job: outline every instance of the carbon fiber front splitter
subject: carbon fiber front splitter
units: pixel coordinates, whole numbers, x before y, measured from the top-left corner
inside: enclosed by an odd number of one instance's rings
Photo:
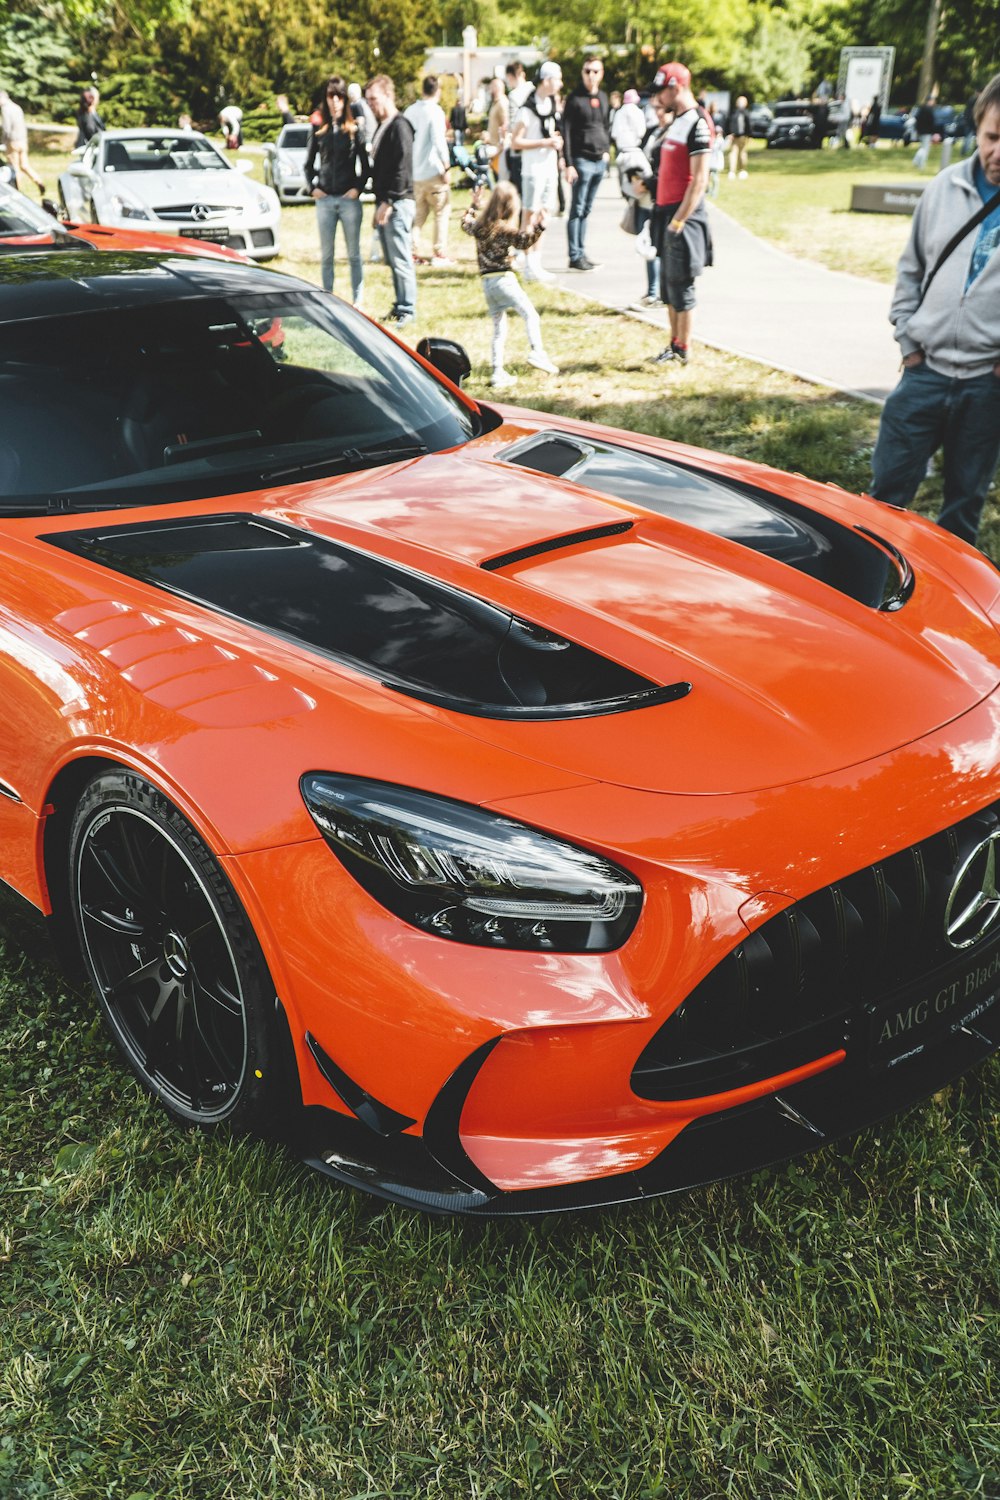
[[[443,1089],[427,1118],[424,1135],[377,1136],[359,1120],[317,1107],[303,1111],[304,1156],[309,1165],[338,1180],[394,1202],[432,1213],[487,1217],[525,1216],[610,1206],[678,1192],[774,1165],[860,1130],[916,1104],[1000,1050],[1000,994],[918,1053],[877,1068],[852,1060],[742,1107],[703,1116],[688,1126],[654,1161],[634,1172],[537,1190],[501,1192],[480,1173],[461,1147],[458,1127],[463,1104],[480,1066],[496,1041],[472,1054]]]

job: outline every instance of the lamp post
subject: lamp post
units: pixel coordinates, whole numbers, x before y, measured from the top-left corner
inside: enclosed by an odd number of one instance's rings
[[[462,85],[463,101],[468,105],[472,97],[472,81],[473,57],[477,51],[478,43],[477,32],[475,26],[467,25],[462,32]]]

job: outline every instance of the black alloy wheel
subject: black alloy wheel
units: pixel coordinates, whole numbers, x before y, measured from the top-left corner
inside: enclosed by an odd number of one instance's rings
[[[82,955],[112,1035],[141,1083],[179,1120],[208,1128],[227,1121],[241,1128],[263,1128],[280,1090],[278,1077],[271,1078],[274,991],[252,929],[219,864],[180,812],[148,782],[133,773],[109,770],[89,783],[76,810],[70,836],[70,892]]]

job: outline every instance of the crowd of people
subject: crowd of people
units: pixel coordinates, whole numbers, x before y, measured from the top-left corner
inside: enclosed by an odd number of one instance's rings
[[[747,97],[738,94],[726,120],[694,95],[690,70],[678,60],[662,65],[655,75],[647,113],[634,89],[611,97],[603,90],[604,68],[598,56],[587,56],[575,85],[567,93],[560,65],[544,60],[532,82],[516,60],[489,83],[489,103],[472,200],[460,227],[473,238],[486,306],[493,322],[492,385],[501,389],[514,383],[504,361],[509,312],[524,320],[532,367],[558,374],[545,349],[538,312],[522,284],[554,280],[541,264],[541,247],[554,215],[566,213],[567,269],[586,273],[598,268],[587,252],[589,220],[613,153],[625,209],[621,227],[635,236],[645,262],[645,306],[665,304],[671,338],[654,362],[665,368],[681,368],[689,362],[697,278],[714,257],[707,203],[727,165],[729,178],[746,178],[751,129]],[[969,105],[960,124],[971,154],[941,171],[921,198],[900,266],[891,315],[903,358],[903,377],[884,408],[874,455],[872,494],[892,505],[910,506],[934,452],[943,451],[944,501],[939,524],[973,543],[1000,455],[1000,81],[998,74]],[[400,111],[392,78],[381,73],[362,86],[328,77],[313,99],[305,177],[316,207],[322,286],[333,292],[337,227],[343,233],[354,304],[364,296],[361,194],[371,190],[378,250],[392,277],[393,303],[384,321],[398,331],[416,319],[419,265],[449,266],[450,170],[466,140],[469,116],[460,96],[446,118],[438,77],[424,77],[419,100]],[[16,174],[45,189],[29,163],[24,112],[0,89],[0,137]],[[79,99],[77,146],[83,146],[104,128],[96,89],[87,88]],[[929,100],[916,113],[918,170],[927,162],[934,112]],[[229,104],[219,114],[228,146],[242,141],[241,110]],[[862,121],[862,138],[877,138],[880,112],[875,98]],[[296,119],[284,95],[276,103],[285,123]],[[429,253],[421,238],[430,220],[434,229]]]

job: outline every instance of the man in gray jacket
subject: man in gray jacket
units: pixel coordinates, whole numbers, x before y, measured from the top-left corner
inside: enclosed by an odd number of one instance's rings
[[[1000,73],[989,82],[976,100],[977,153],[940,173],[926,188],[915,214],[909,243],[900,261],[890,315],[903,356],[903,377],[885,405],[873,458],[873,496],[894,506],[910,506],[934,452],[943,449],[944,500],[938,523],[974,545],[987,494],[1000,457],[1000,205],[969,231],[926,284],[948,242],[1000,188]]]

